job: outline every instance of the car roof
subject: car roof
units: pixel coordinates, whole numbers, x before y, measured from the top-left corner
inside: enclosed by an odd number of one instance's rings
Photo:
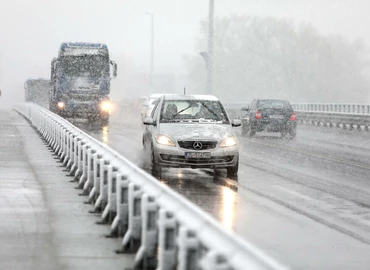
[[[164,100],[204,100],[217,101],[220,100],[216,97],[212,95],[180,95],[170,94],[166,94],[162,96],[164,96]]]

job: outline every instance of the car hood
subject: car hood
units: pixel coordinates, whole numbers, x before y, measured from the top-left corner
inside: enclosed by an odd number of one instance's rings
[[[180,123],[182,124],[174,123],[161,123],[160,126],[159,133],[168,136],[177,141],[178,140],[212,140],[219,141],[224,138],[230,136],[235,136],[232,130],[230,125],[226,124],[194,123],[188,124]]]

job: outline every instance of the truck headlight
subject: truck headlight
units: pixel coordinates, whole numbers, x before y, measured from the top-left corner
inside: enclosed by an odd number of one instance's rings
[[[231,136],[233,137],[228,137],[226,138],[221,142],[219,147],[228,147],[235,146],[237,144],[237,140],[235,136]]]
[[[58,102],[57,105],[59,109],[64,109],[65,107],[65,103],[63,102]]]
[[[110,112],[112,107],[111,103],[108,101],[103,101],[101,104],[101,110],[105,112]]]
[[[160,144],[170,146],[175,146],[175,143],[168,137],[164,135],[156,135],[155,138],[157,143]]]

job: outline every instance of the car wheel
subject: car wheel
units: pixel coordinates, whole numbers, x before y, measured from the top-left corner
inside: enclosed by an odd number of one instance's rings
[[[289,131],[290,137],[291,135],[290,139],[295,139],[296,137],[296,129],[293,129]]]
[[[248,131],[246,128],[247,127],[242,126],[241,130],[241,134],[244,136],[247,135]]]
[[[147,150],[147,146],[145,142],[144,136],[142,136],[142,141],[143,149],[146,150]]]
[[[227,176],[229,177],[233,177],[237,176],[238,172],[238,165],[234,165],[236,166],[228,167],[227,170]]]
[[[102,116],[104,117],[99,117],[97,120],[97,121],[100,125],[100,126],[104,127],[109,125],[109,118],[107,117]]]
[[[255,135],[256,133],[255,129],[251,123],[249,123],[248,128],[248,133],[249,137],[251,137]]]
[[[287,132],[288,131],[285,130],[281,131],[281,138],[283,138],[283,139],[287,136]]]
[[[160,165],[156,162],[153,148],[152,147],[151,156],[151,168],[152,174],[155,178],[156,177],[160,178],[162,175],[162,169]]]
[[[232,177],[233,177],[237,176],[238,172],[239,165],[239,161],[237,161],[237,162],[234,166],[230,167],[227,167],[227,176]]]

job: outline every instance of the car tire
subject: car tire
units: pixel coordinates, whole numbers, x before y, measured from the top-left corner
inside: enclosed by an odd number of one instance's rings
[[[247,127],[242,126],[241,130],[241,134],[244,136],[247,135],[248,131],[246,128]]]
[[[283,139],[287,136],[288,132],[286,130],[282,130],[284,131],[281,131],[281,138]]]
[[[237,162],[234,166],[230,167],[227,167],[227,176],[229,177],[233,177],[237,176],[238,172],[239,164],[239,160],[237,160]]]
[[[98,122],[102,128],[103,127],[110,125],[109,124],[109,118],[107,117],[100,117],[98,118]]]
[[[290,139],[292,139],[292,140],[296,138],[296,129],[293,129],[289,131],[290,137],[291,135]]]
[[[153,148],[152,147],[151,156],[151,167],[152,175],[155,177],[161,178],[162,176],[162,167],[156,162]]]
[[[144,136],[142,136],[142,141],[143,149],[146,150],[147,150],[147,144],[145,142]]]

